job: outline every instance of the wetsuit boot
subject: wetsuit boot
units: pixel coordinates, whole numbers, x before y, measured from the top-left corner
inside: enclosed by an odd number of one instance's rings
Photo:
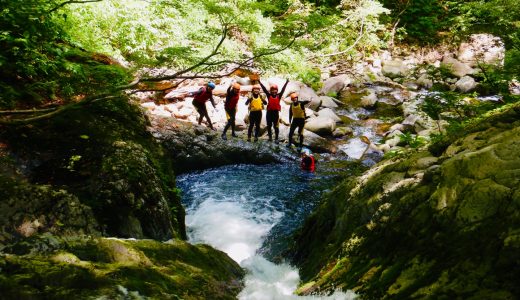
[[[275,143],[278,144],[279,144],[279,128],[275,127]]]

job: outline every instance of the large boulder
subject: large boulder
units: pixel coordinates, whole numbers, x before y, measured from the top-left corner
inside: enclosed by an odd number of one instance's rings
[[[456,59],[449,56],[445,56],[443,60],[441,65],[442,65],[449,69],[452,75],[457,76],[455,77],[461,78],[467,75],[475,74],[475,70],[471,68],[468,64],[463,63]]]
[[[340,92],[351,83],[351,80],[349,76],[345,74],[341,74],[343,75],[340,75],[328,78],[323,84],[323,87],[320,89],[319,94],[322,95],[336,95]]]
[[[332,118],[329,116],[320,116],[308,119],[305,125],[306,129],[321,136],[326,135],[332,135],[332,134],[336,128],[336,120]]]
[[[459,60],[475,68],[480,63],[499,65],[503,65],[505,54],[505,47],[503,41],[498,37],[488,34],[472,34],[468,41],[461,44],[458,51],[458,60]]]
[[[477,86],[477,84],[475,80],[471,77],[469,76],[465,76],[461,78],[455,83],[455,85],[456,89],[461,92],[466,93],[473,91],[474,91]]]
[[[37,238],[27,239],[3,250],[3,255],[0,255],[2,299],[182,299],[235,299],[243,287],[244,272],[241,267],[224,253],[203,244],[193,245],[181,240],[173,240],[165,242],[150,240],[127,240],[112,238],[94,238],[81,236],[64,238],[51,235],[42,235]]]
[[[328,118],[335,121],[336,122],[341,122],[341,118],[331,109],[329,108],[325,108],[318,111],[318,117],[327,118]]]
[[[332,108],[336,108],[338,107],[338,103],[340,103],[340,102],[332,97],[326,96],[320,96],[319,98],[321,101],[321,106],[319,107]]]
[[[390,78],[395,79],[393,78],[403,77],[407,76],[409,73],[409,69],[407,65],[401,60],[399,59],[394,59],[396,60],[383,61],[382,70],[383,75]]]

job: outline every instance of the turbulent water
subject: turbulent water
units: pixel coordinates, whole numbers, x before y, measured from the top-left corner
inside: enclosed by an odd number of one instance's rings
[[[316,204],[319,193],[315,183],[314,175],[300,171],[296,165],[273,164],[261,166],[247,165],[228,166],[179,176],[178,185],[183,192],[183,202],[187,211],[186,220],[189,238],[192,243],[207,243],[225,252],[248,271],[245,288],[239,296],[240,299],[300,299],[304,298],[315,299],[323,298],[330,299],[352,299],[354,294],[337,293],[327,297],[297,297],[292,295],[299,282],[298,270],[285,263],[274,264],[270,261],[279,256],[281,250],[287,246],[288,237],[302,222]]]

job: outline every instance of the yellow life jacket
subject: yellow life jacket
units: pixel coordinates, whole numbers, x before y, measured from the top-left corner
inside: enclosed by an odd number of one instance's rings
[[[293,119],[298,118],[305,118],[305,110],[300,106],[302,106],[300,102],[295,103],[297,104],[291,104],[292,117]]]
[[[263,101],[262,97],[260,95],[257,97],[251,96],[251,100],[249,106],[250,111],[260,111],[264,109]]]

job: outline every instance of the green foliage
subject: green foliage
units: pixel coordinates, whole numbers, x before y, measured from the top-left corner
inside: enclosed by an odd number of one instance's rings
[[[59,5],[57,1],[43,1],[29,0],[27,1],[0,1],[3,8],[0,12],[0,74],[0,87],[2,91],[0,98],[0,108],[12,108],[16,106],[35,106],[52,101],[67,102],[84,95],[109,89],[128,80],[128,76],[125,70],[115,65],[107,65],[106,61],[100,60],[90,54],[76,48],[69,43],[69,38],[60,24],[56,23],[50,11]]]
[[[399,134],[400,142],[401,143],[409,146],[412,148],[418,148],[426,143],[425,139],[424,138],[407,132],[400,135]]]
[[[317,90],[322,87],[321,86],[321,73],[320,69],[310,68],[305,68],[299,73],[297,78],[304,83],[309,86],[316,90]]]

